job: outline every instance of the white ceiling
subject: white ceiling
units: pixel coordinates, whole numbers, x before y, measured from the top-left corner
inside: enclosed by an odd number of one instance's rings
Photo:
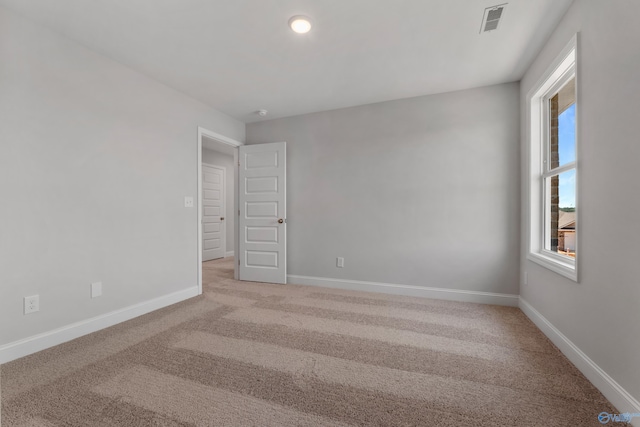
[[[259,109],[268,109],[268,119],[519,80],[573,0],[135,0],[0,0],[1,5],[67,36],[86,46],[244,122],[265,120],[254,113]],[[509,1],[498,31],[479,35],[484,8]],[[297,13],[312,17],[313,30],[305,35],[294,34],[287,26],[288,19]]]

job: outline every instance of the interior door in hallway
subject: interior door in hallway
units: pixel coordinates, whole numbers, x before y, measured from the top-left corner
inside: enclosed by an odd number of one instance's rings
[[[286,284],[286,142],[253,145],[239,146],[239,249],[236,255],[239,262],[239,280]]]
[[[224,225],[225,206],[224,205],[225,197],[224,193],[225,187],[225,169],[217,166],[202,164],[202,171],[203,175],[202,180],[202,223],[203,221],[202,244],[202,259],[205,261],[224,257],[226,250],[225,240],[226,232]]]

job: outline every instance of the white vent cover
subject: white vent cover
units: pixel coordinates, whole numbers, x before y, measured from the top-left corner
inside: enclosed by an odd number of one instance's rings
[[[499,24],[504,14],[504,10],[507,4],[507,3],[499,5],[492,6],[485,9],[483,17],[481,26],[480,33],[492,31],[498,29]]]

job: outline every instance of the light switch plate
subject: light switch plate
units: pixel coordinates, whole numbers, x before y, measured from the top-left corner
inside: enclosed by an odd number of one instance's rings
[[[102,282],[96,282],[91,284],[91,298],[95,298],[101,296],[102,294]]]

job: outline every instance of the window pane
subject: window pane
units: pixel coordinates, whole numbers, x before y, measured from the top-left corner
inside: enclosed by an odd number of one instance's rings
[[[546,238],[545,247],[548,250],[569,256],[575,257],[576,245],[576,205],[575,201],[576,187],[576,171],[573,169],[563,173],[547,178],[545,183],[546,193],[546,208],[545,221],[546,227],[545,234]]]
[[[567,163],[574,162],[576,159],[576,149],[575,126],[575,115],[576,103],[573,104],[559,115],[558,122],[559,122],[558,129],[558,133],[559,145],[558,149],[559,153],[559,165],[563,165]]]
[[[575,97],[575,77],[564,85],[556,95],[549,100],[550,121],[549,150],[549,162],[550,170],[576,160],[575,115],[576,110]]]

